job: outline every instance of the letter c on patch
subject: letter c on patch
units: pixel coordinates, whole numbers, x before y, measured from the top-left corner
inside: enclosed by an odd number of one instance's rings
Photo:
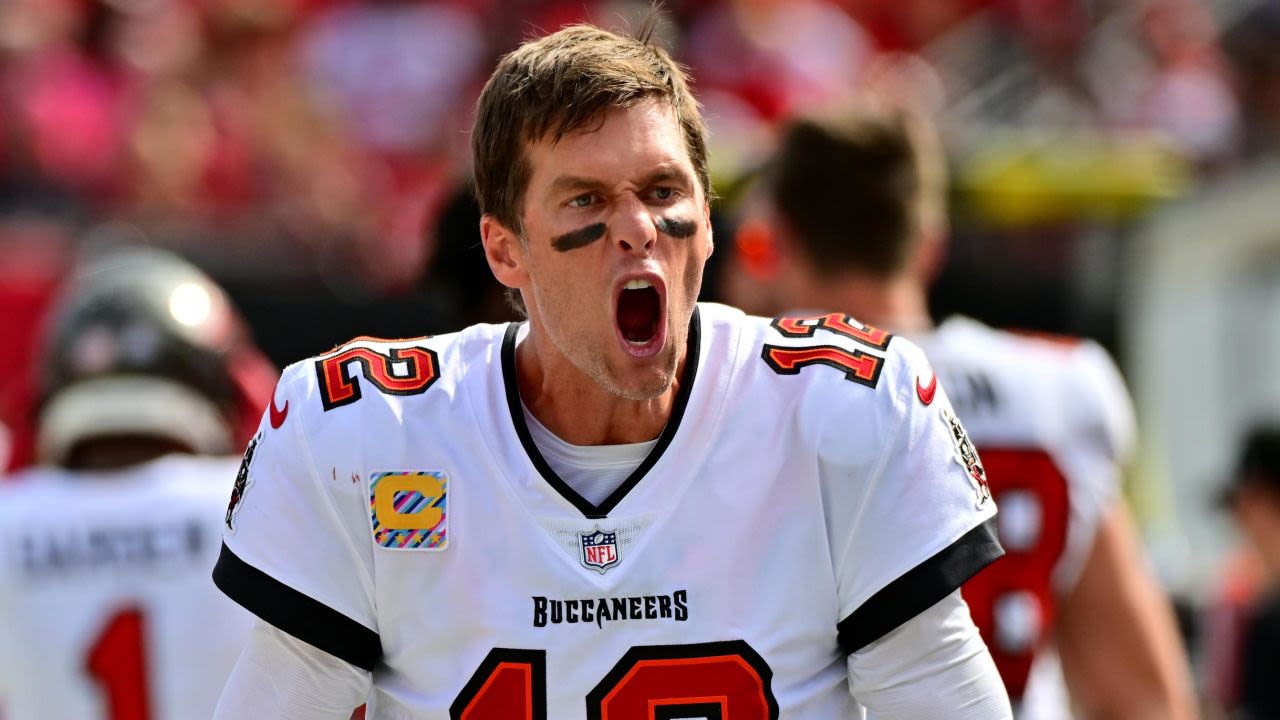
[[[374,490],[374,508],[379,523],[388,530],[429,529],[435,527],[443,517],[443,512],[438,506],[430,505],[414,513],[401,513],[395,506],[396,494],[403,492],[418,492],[430,499],[439,498],[444,490],[442,483],[437,477],[427,474],[386,475],[380,479]]]

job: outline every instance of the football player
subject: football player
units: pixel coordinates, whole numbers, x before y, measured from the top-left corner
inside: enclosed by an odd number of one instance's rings
[[[127,247],[89,258],[70,280],[53,316],[42,358],[41,400],[37,426],[38,463],[0,487],[0,680],[0,706],[6,719],[67,718],[114,720],[156,718],[208,718],[251,624],[251,616],[219,593],[209,578],[220,544],[227,489],[237,472],[237,422],[248,405],[256,417],[267,401],[254,389],[273,371],[249,344],[245,331],[221,289],[190,264],[160,250]]]
[[[908,336],[924,348],[937,373],[922,365],[911,393],[926,404],[942,401],[944,385],[980,454],[990,488],[1001,509],[997,528],[1007,554],[967,583],[962,591],[1002,674],[1020,717],[1061,717],[1066,711],[1049,683],[1034,689],[1027,682],[1053,666],[1033,667],[1051,645],[1056,645],[1071,697],[1083,717],[1192,718],[1193,700],[1185,659],[1169,605],[1147,571],[1118,485],[1134,434],[1131,405],[1120,376],[1104,349],[1090,341],[1013,335],[958,316],[933,328],[926,301],[927,285],[939,261],[946,225],[944,162],[938,141],[923,121],[895,108],[868,106],[833,117],[799,118],[790,123],[743,216],[744,236],[771,265],[757,264],[753,273],[770,278],[781,307],[811,309],[810,326],[848,324],[845,312]]]
[[[866,707],[880,718],[1005,718],[1011,711],[997,672],[958,593],[958,585],[1001,553],[989,524],[995,513],[971,447],[945,399],[922,403],[913,386],[928,365],[915,345],[868,326],[771,322],[722,306],[696,303],[705,261],[712,251],[705,130],[683,70],[648,40],[577,25],[525,44],[501,60],[480,97],[472,140],[484,252],[494,273],[522,302],[528,321],[412,340],[359,339],[287,368],[229,516],[215,580],[260,619],[221,699],[216,717],[342,718],[369,693],[371,718],[615,718],[704,718],[820,720],[860,717]]]

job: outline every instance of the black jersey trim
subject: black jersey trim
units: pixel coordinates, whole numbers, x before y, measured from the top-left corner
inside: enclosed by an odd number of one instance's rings
[[[846,653],[852,653],[879,639],[943,599],[980,570],[1004,554],[995,532],[995,520],[991,519],[971,530],[949,546],[887,585],[838,623],[838,642]]]
[[[240,559],[223,543],[213,574],[214,583],[228,596],[263,620],[298,639],[362,669],[372,671],[383,654],[379,634],[334,609],[286,585]]]
[[[613,493],[597,506],[577,493],[550,467],[532,439],[522,410],[515,365],[515,353],[520,323],[509,323],[503,340],[501,358],[507,402],[514,428],[526,453],[535,467],[552,488],[590,519],[605,518],[640,481],[657,462],[672,441],[679,427],[688,403],[697,372],[701,341],[701,326],[699,309],[695,306],[689,327],[685,367],[669,419],[651,451],[640,464]]]

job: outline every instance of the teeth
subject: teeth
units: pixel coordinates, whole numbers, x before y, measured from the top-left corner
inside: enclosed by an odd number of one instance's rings
[[[624,290],[638,290],[652,287],[651,283],[645,280],[639,279],[631,279],[624,286]]]

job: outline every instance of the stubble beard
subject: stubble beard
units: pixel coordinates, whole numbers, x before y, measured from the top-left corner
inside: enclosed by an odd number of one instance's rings
[[[667,346],[654,361],[659,367],[646,370],[645,375],[637,382],[627,384],[618,379],[621,374],[612,368],[606,355],[601,354],[599,358],[600,371],[592,375],[594,380],[608,392],[629,401],[646,401],[660,397],[672,387],[678,363],[678,354],[675,350],[680,346],[670,334]]]
[[[677,336],[676,328],[669,328],[667,345],[657,357],[652,360],[653,364],[640,371],[640,377],[631,380],[611,362],[608,352],[598,346],[587,337],[566,337],[564,342],[554,333],[547,333],[557,350],[577,368],[608,393],[628,401],[646,401],[659,397],[668,391],[674,383],[679,357],[677,351],[683,341]]]
[[[625,400],[640,402],[658,398],[668,391],[675,383],[681,352],[687,346],[693,310],[701,285],[701,267],[690,267],[685,270],[687,312],[682,313],[678,320],[673,317],[670,305],[666,315],[668,324],[666,346],[636,381],[628,382],[624,373],[611,362],[607,346],[614,338],[606,339],[603,347],[591,334],[591,330],[583,326],[560,322],[568,313],[562,311],[565,306],[563,298],[539,294],[537,284],[533,288],[533,293],[548,339],[561,355],[608,393]],[[562,335],[552,328],[567,326],[575,329]]]

